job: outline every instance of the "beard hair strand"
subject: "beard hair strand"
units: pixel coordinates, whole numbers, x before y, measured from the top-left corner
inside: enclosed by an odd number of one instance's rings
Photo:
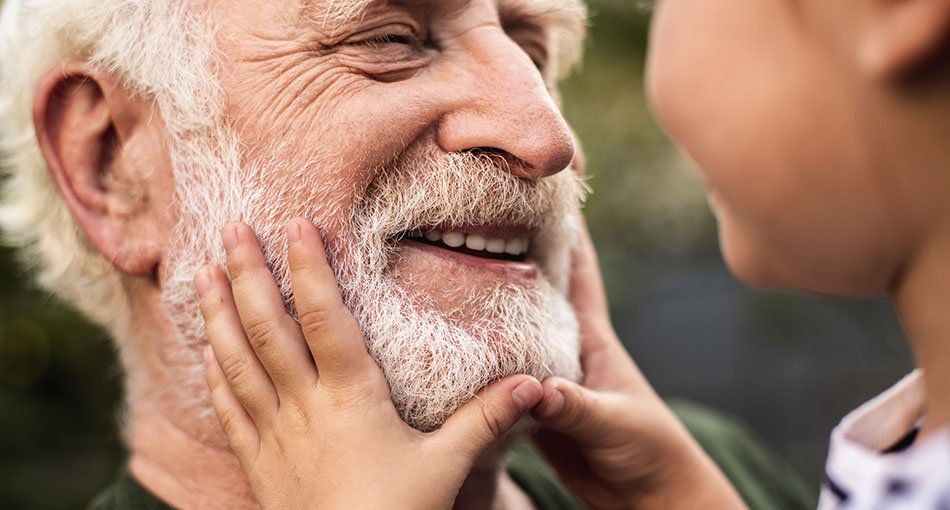
[[[193,176],[179,182],[176,196],[181,211],[163,292],[163,304],[175,323],[193,368],[186,373],[198,413],[215,420],[205,386],[201,352],[207,341],[191,278],[205,262],[225,266],[219,231],[227,221],[242,220],[254,228],[289,312],[296,317],[283,226],[297,215],[313,219],[322,232],[341,232],[338,236],[326,239],[327,257],[337,277],[345,303],[357,319],[371,354],[389,382],[393,403],[405,423],[424,432],[436,429],[458,408],[490,382],[514,374],[529,374],[541,380],[553,374],[575,380],[580,378],[578,324],[566,297],[569,260],[585,186],[570,170],[544,179],[521,179],[501,168],[495,157],[468,153],[436,153],[420,149],[407,151],[398,161],[377,171],[348,214],[338,209],[328,210],[328,186],[318,178],[327,171],[326,158],[308,158],[308,164],[295,166],[280,147],[270,151],[271,156],[241,170],[236,144],[230,149],[208,154],[208,147],[193,147],[177,160],[191,162],[179,173]],[[429,228],[458,228],[475,225],[519,225],[536,231],[532,251],[543,276],[527,286],[501,281],[487,289],[472,290],[458,306],[471,321],[435,310],[396,281],[393,267],[400,233]]]

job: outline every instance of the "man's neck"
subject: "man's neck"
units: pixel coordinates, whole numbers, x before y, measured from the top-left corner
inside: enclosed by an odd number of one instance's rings
[[[950,234],[926,246],[909,266],[894,295],[897,309],[909,335],[910,342],[923,373],[927,396],[927,415],[921,431],[922,437],[944,427],[950,426]]]
[[[173,507],[184,509],[254,509],[258,507],[236,456],[228,449],[213,446],[193,436],[194,432],[180,427],[160,414],[148,412],[137,412],[130,424],[130,445],[131,453],[129,468],[132,474],[145,488]]]
[[[237,458],[228,447],[225,435],[213,413],[200,359],[177,338],[177,331],[165,315],[157,289],[132,281],[126,285],[131,296],[132,320],[129,337],[122,340],[120,352],[126,377],[126,441],[130,451],[129,470],[136,480],[158,498],[178,509],[250,509],[258,506]]]

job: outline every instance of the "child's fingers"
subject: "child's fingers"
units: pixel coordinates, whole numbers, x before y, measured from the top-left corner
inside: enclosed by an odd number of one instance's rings
[[[509,376],[493,383],[481,391],[453,414],[436,434],[437,439],[454,452],[469,456],[473,462],[490,446],[511,428],[525,413],[539,402],[543,393],[541,384],[534,378],[526,375]]]
[[[569,298],[576,312],[580,315],[588,315],[598,318],[609,318],[609,311],[601,273],[595,249],[588,230],[583,219],[579,219],[581,227],[577,237],[572,255],[571,275],[569,286]]]
[[[363,337],[355,319],[342,301],[336,279],[327,261],[323,245],[316,227],[308,219],[296,218],[288,223],[289,256],[295,300],[302,330],[317,366],[321,383],[336,387],[347,387],[353,383],[376,379],[382,380],[380,370],[367,353]]]
[[[227,253],[227,263],[232,282],[235,303],[248,340],[273,382],[280,397],[300,395],[300,389],[313,388],[316,384],[317,374],[297,324],[286,312],[282,297],[271,272],[267,267],[255,234],[248,226],[240,223],[230,223],[223,228],[222,237]]]
[[[253,418],[259,423],[262,417],[269,416],[276,412],[278,405],[278,396],[269,377],[248,343],[236,308],[228,281],[221,270],[212,266],[206,266],[199,271],[195,278],[195,284],[199,294],[201,311],[205,319],[207,335],[217,361],[234,393]]]
[[[601,421],[602,413],[598,413],[600,397],[597,393],[575,383],[559,377],[550,377],[542,383],[544,393],[543,397],[533,410],[532,414],[543,427],[576,437],[583,437],[589,434],[599,434],[601,429],[597,424]]]
[[[637,371],[612,327],[602,278],[595,249],[583,219],[579,219],[582,226],[573,250],[569,290],[569,298],[578,320],[580,328],[581,358],[585,375],[585,385],[596,388],[616,386],[621,384],[618,379],[629,379],[630,374]]]
[[[232,449],[243,463],[256,457],[260,444],[260,438],[259,433],[254,423],[231,389],[222,370],[218,364],[210,347],[207,347],[204,352],[207,382],[210,388],[212,404],[230,444]]]
[[[591,354],[598,355],[609,351],[607,338],[612,330],[607,300],[596,252],[584,219],[579,217],[580,227],[572,254],[569,288],[569,298],[580,325],[582,359]]]

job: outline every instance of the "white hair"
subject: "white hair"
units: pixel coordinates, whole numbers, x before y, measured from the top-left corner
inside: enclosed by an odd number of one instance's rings
[[[120,342],[126,338],[130,313],[118,270],[88,241],[53,182],[36,141],[32,116],[32,99],[41,76],[70,59],[83,60],[117,75],[132,93],[153,101],[166,126],[166,139],[171,149],[177,189],[204,179],[190,170],[201,168],[211,148],[225,159],[233,159],[237,142],[225,128],[224,97],[216,77],[212,26],[203,17],[197,0],[6,0],[0,18],[0,149],[4,178],[0,201],[0,229],[4,243],[20,248],[21,257],[29,266],[40,285],[71,304],[106,329]],[[554,64],[553,75],[562,75],[578,60],[583,31],[584,8],[580,2],[573,1],[556,16],[551,16],[551,42]],[[352,17],[366,4],[365,0],[333,0],[328,3],[326,17]],[[176,202],[179,207],[197,206]]]
[[[22,259],[31,267],[40,285],[69,302],[120,340],[125,337],[129,319],[128,302],[117,270],[90,242],[77,224],[53,182],[36,140],[32,115],[32,99],[39,81],[45,74],[68,60],[83,60],[119,77],[133,94],[153,101],[165,122],[170,138],[186,139],[188,133],[215,131],[223,111],[223,101],[207,100],[221,97],[214,74],[211,31],[187,1],[149,0],[6,0],[0,19],[0,150],[6,175],[0,205],[0,225],[5,243],[21,248]]]
[[[169,392],[168,400],[195,410],[211,423],[218,423],[210,412],[199,348],[205,336],[190,279],[201,264],[224,262],[216,230],[227,220],[245,220],[261,234],[268,261],[278,274],[286,299],[290,300],[288,280],[279,230],[291,212],[317,219],[334,215],[296,209],[274,201],[292,188],[286,183],[277,189],[261,185],[276,175],[294,175],[293,158],[278,158],[247,167],[239,141],[224,112],[225,95],[217,79],[214,29],[197,0],[6,0],[0,19],[0,150],[5,178],[0,199],[0,230],[6,243],[18,247],[41,285],[111,332],[127,369],[136,365],[134,349],[126,347],[131,332],[129,302],[119,271],[94,247],[77,224],[48,171],[34,134],[32,103],[37,84],[45,74],[68,60],[81,60],[117,76],[131,93],[152,102],[163,123],[175,181],[174,206],[180,219],[172,236],[162,296],[166,311],[178,330],[185,349],[170,354],[181,385],[157,390]],[[401,364],[399,360],[427,356],[410,341],[443,346],[431,352],[432,365],[408,371],[386,370],[404,418],[423,429],[431,429],[489,380],[512,373],[551,374],[577,378],[577,324],[563,295],[567,250],[554,260],[543,260],[548,282],[538,288],[522,289],[506,286],[486,290],[492,300],[467,299],[484,315],[507,319],[508,328],[500,328],[516,356],[485,348],[460,357],[462,338],[485,338],[500,333],[483,320],[465,329],[432,320],[435,314],[402,303],[400,289],[391,285],[356,299],[356,288],[373,279],[352,277],[356,269],[337,271],[352,276],[342,284],[371,344],[371,352],[389,368]],[[478,205],[487,200],[465,200],[486,194],[458,185],[460,196],[444,196],[422,209],[431,216],[406,218],[393,211],[410,211],[423,203],[406,204],[378,215],[408,224],[451,222],[445,205]],[[555,76],[576,58],[583,27],[566,22],[579,18],[550,14]],[[547,201],[575,208],[580,197],[578,185],[565,173]],[[325,16],[353,16],[363,0],[332,0]],[[566,246],[564,224],[541,229],[558,239],[539,238],[538,243]],[[417,334],[424,329],[438,336],[426,338],[456,339],[455,343],[424,341]],[[322,188],[301,177],[295,184],[311,193]],[[390,188],[378,187],[392,198],[406,183],[393,181]],[[379,253],[385,240],[378,237],[369,253]],[[455,389],[437,385],[449,373]],[[328,203],[310,196],[297,204]],[[376,298],[388,314],[366,303]],[[129,396],[136,392],[135,380],[127,380]],[[291,148],[271,148],[274,154],[285,155]],[[519,210],[510,199],[501,210]],[[411,324],[393,317],[416,316]],[[552,216],[565,220],[569,210]],[[350,257],[352,265],[368,258]]]

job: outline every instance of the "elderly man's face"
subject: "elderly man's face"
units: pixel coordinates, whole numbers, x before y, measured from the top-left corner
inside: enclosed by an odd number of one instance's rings
[[[323,231],[346,301],[362,324],[370,350],[385,371],[402,416],[418,428],[431,429],[484,384],[514,372],[578,377],[576,323],[564,297],[573,224],[582,188],[568,168],[574,157],[574,140],[551,95],[552,32],[579,12],[568,0],[434,0],[354,2],[319,0],[306,2],[267,1],[219,2],[213,18],[220,21],[217,44],[224,55],[220,72],[233,131],[241,143],[247,191],[259,194],[256,208],[245,217],[260,234],[263,246],[290,301],[281,227],[293,215],[311,216]]]
[[[572,162],[574,151],[571,135],[554,102],[540,68],[547,67],[549,26],[544,18],[519,14],[559,6],[548,0],[511,0],[370,2],[361,13],[335,18],[353,2],[315,0],[304,6],[277,0],[268,2],[221,2],[222,49],[233,61],[223,72],[224,85],[229,94],[229,109],[243,140],[255,146],[285,144],[304,159],[320,153],[313,186],[335,190],[324,198],[324,217],[348,213],[359,196],[353,191],[365,189],[382,168],[407,151],[434,153],[468,152],[495,156],[496,163],[520,178],[537,179],[560,172]],[[533,265],[499,260],[499,250],[519,260],[533,234],[521,225],[477,225],[457,230],[482,237],[469,240],[470,255],[460,256],[460,250],[430,249],[463,240],[454,234],[434,243],[400,242],[400,268],[416,289],[447,309],[453,305],[446,289],[469,288],[498,279],[534,279]],[[342,235],[328,227],[330,237]]]

